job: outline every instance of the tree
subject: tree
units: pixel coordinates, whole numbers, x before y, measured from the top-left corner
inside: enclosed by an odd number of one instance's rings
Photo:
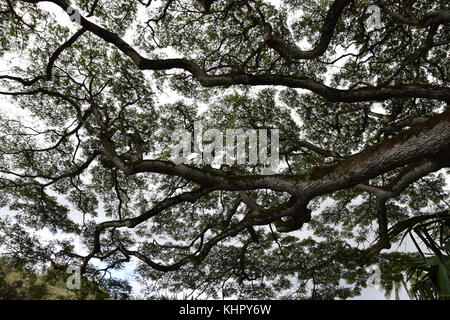
[[[104,288],[87,279],[83,279],[83,286],[78,290],[74,291],[67,288],[66,283],[69,276],[64,269],[54,268],[47,270],[45,274],[37,273],[33,268],[29,268],[17,261],[0,258],[0,300],[54,300],[58,299],[69,300],[91,300],[120,299],[126,299],[131,288],[126,284],[122,282],[112,281],[107,281]]]
[[[148,296],[163,292],[191,297],[281,298],[318,299],[346,298],[360,294],[369,277],[368,266],[381,265],[384,276],[406,270],[414,255],[391,246],[401,239],[389,239],[388,228],[409,217],[448,209],[448,194],[445,190],[445,173],[450,163],[450,90],[448,86],[449,16],[448,1],[414,0],[403,1],[285,0],[275,3],[259,0],[165,0],[160,3],[138,0],[98,1],[78,0],[71,5],[65,0],[0,0],[0,52],[5,60],[19,58],[10,70],[0,71],[1,95],[23,110],[16,118],[5,105],[0,120],[0,205],[9,208],[8,218],[2,219],[2,252],[8,256],[47,266],[78,263],[84,276],[99,280],[112,269],[121,269],[128,261],[139,261],[136,272],[148,285]],[[201,119],[204,129],[278,129],[280,165],[275,174],[263,174],[262,165],[231,164],[216,166],[194,160],[176,165],[171,159],[172,134],[177,128],[193,132],[194,124]],[[43,229],[57,234],[52,241],[41,241],[33,232]]]

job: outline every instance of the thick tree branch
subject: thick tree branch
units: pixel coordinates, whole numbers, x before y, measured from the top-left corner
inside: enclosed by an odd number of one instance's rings
[[[160,70],[181,69],[188,72],[205,87],[240,85],[260,86],[261,85],[279,85],[294,88],[300,88],[309,90],[319,95],[332,102],[350,102],[373,101],[381,101],[396,98],[424,98],[450,101],[450,88],[437,86],[419,85],[412,84],[408,85],[377,87],[366,87],[362,88],[345,90],[332,88],[325,85],[312,79],[305,77],[304,78],[286,75],[272,74],[262,74],[258,75],[243,73],[232,73],[220,75],[209,75],[199,66],[194,62],[184,59],[148,59],[142,56],[131,46],[116,34],[93,23],[81,16],[81,25],[85,28],[105,41],[115,46],[132,60],[140,70]],[[50,0],[64,10],[69,9],[69,4],[64,0]],[[43,0],[23,0],[24,2],[33,3],[38,3]],[[342,5],[349,1],[335,1]]]
[[[354,0],[335,0],[332,4],[324,20],[320,38],[314,48],[308,51],[304,51],[300,50],[296,47],[286,44],[284,40],[273,34],[271,25],[267,23],[264,24],[264,43],[278,52],[282,56],[287,59],[313,59],[323,55],[326,51],[333,37],[337,23],[345,8],[351,4]]]

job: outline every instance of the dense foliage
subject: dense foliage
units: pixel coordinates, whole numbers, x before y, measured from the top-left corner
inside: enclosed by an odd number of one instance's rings
[[[70,276],[64,268],[53,267],[46,270],[44,275],[36,271],[35,268],[29,268],[24,260],[12,260],[5,258],[0,258],[0,300],[54,300],[58,299],[69,300],[94,300],[117,299],[128,299],[131,288],[125,283],[118,281],[105,281],[102,287],[86,278],[82,278],[83,284],[78,290],[71,290],[67,286],[67,281],[71,282]]]
[[[127,285],[108,274],[137,262],[134,273],[143,285],[146,297],[175,296],[187,298],[247,298],[324,299],[347,298],[359,295],[371,276],[370,266],[381,270],[381,284],[390,292],[395,284],[407,281],[406,271],[419,257],[398,244],[402,236],[389,237],[389,228],[410,218],[449,209],[449,194],[444,188],[450,162],[450,101],[449,74],[450,14],[448,0],[359,1],[355,0],[284,0],[276,1],[252,0],[77,0],[70,4],[65,0],[0,0],[0,74],[0,233],[0,254],[13,263],[48,270],[78,265],[89,283],[116,290],[119,297],[126,297]],[[171,161],[172,133],[179,128],[193,132],[195,121],[201,120],[205,129],[280,129],[280,166],[275,175],[261,175],[261,165],[232,165],[212,166],[192,159],[190,163],[175,164]],[[367,24],[373,4],[379,9],[380,25]]]

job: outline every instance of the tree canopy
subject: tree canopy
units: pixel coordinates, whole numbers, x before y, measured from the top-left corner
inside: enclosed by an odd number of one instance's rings
[[[67,282],[70,275],[66,272],[65,268],[59,268],[55,266],[46,270],[45,274],[38,273],[34,270],[26,267],[27,260],[10,260],[6,258],[0,258],[0,300],[94,300],[117,299],[125,299],[129,298],[129,292],[131,289],[128,284],[122,281],[112,280],[107,280],[103,283],[104,287],[99,287],[97,282],[93,282],[86,278],[83,278],[83,286],[80,286],[79,290],[71,290],[67,286]]]
[[[158,0],[75,0],[0,0],[0,59],[4,62],[0,72],[0,208],[0,254],[26,266],[56,267],[78,264],[84,277],[107,287],[108,271],[122,269],[131,262],[136,262],[134,272],[146,287],[146,297],[153,298],[164,292],[189,298],[251,298],[320,299],[348,298],[359,295],[371,276],[368,266],[377,266],[381,271],[381,281],[389,291],[418,256],[397,246],[401,237],[389,237],[389,228],[412,217],[449,210],[449,194],[445,187],[450,165],[450,97],[449,78],[450,10],[446,0],[333,0]],[[278,129],[280,165],[274,174],[263,174],[261,165],[238,164],[214,166],[195,159],[178,165],[171,160],[172,133],[181,128],[193,133],[195,121],[202,121],[204,129]],[[43,230],[54,234],[50,241],[38,236]]]

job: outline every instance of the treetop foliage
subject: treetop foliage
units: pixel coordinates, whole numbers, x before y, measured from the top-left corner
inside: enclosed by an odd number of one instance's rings
[[[313,0],[120,0],[114,1],[92,0],[0,0],[0,58],[7,66],[0,69],[0,137],[0,253],[12,261],[48,269],[79,265],[85,278],[105,288],[126,288],[125,284],[108,276],[112,270],[121,270],[132,261],[137,262],[135,274],[145,286],[147,298],[156,298],[161,291],[189,298],[245,298],[322,299],[347,298],[359,295],[371,276],[368,266],[378,266],[384,287],[390,292],[417,255],[398,248],[400,236],[389,238],[389,228],[409,218],[449,209],[449,194],[444,185],[450,164],[449,57],[450,14],[448,1],[414,0],[401,1]],[[205,129],[279,129],[281,165],[273,176],[261,174],[261,165],[226,165],[215,167],[194,161],[176,165],[171,161],[172,133],[179,128],[193,132],[195,122],[201,120]],[[371,4],[379,8],[379,25],[369,26]],[[48,242],[38,234],[44,230],[54,235]]]

